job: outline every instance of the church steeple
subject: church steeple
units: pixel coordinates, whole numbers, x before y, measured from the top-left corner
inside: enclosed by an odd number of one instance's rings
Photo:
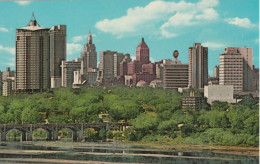
[[[88,44],[92,44],[92,36],[91,32],[89,32],[88,39]]]

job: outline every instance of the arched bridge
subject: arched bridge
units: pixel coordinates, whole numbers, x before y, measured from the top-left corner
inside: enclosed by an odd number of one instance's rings
[[[58,124],[0,124],[1,141],[6,141],[6,136],[9,131],[15,129],[21,132],[21,141],[32,141],[33,130],[34,131],[38,129],[42,129],[46,131],[47,133],[47,140],[50,141],[57,141],[58,139],[58,132],[63,129],[70,129],[72,133],[72,137],[73,141],[79,140],[83,140],[84,134],[84,129],[89,128],[93,128],[97,130],[103,129],[108,130],[111,128],[116,128],[122,130],[122,128],[128,125],[124,123],[86,123],[82,124],[78,123],[72,123],[60,124],[56,123]]]

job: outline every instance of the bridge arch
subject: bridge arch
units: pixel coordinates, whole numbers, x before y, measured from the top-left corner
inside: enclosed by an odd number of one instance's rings
[[[46,134],[45,138],[46,136],[45,140],[49,141],[53,139],[50,137],[52,137],[51,133],[52,133],[50,129],[45,128],[41,127],[36,127],[38,128],[34,128],[32,131],[32,140],[36,139],[36,136],[34,135],[38,135],[34,133],[37,133],[37,131],[43,131],[46,133],[45,136]],[[41,134],[37,134],[39,135],[41,135]]]
[[[4,138],[4,141],[10,139],[9,136],[10,133],[13,132],[19,132],[19,135],[20,139],[18,139],[23,141],[26,140],[26,131],[23,130],[18,128],[9,128],[11,129],[7,129],[5,132],[1,132],[1,137],[3,141]]]
[[[69,135],[70,138],[74,141],[76,141],[78,138],[78,133],[79,129],[70,127],[61,127],[59,128],[58,129],[58,138],[62,139],[61,138],[65,135],[65,136]],[[66,135],[66,129],[68,133],[69,132],[70,134],[67,133]]]

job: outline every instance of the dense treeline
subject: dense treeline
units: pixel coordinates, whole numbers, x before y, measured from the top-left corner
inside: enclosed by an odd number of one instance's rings
[[[7,97],[0,97],[0,124],[45,123],[45,118],[51,123],[73,123],[96,122],[103,122],[105,119],[113,122],[120,121],[129,122],[132,126],[123,132],[123,134],[114,134],[114,138],[131,141],[139,141],[148,142],[152,141],[191,144],[237,145],[246,146],[258,146],[259,140],[259,119],[258,100],[250,99],[245,99],[237,104],[230,104],[223,102],[213,102],[211,107],[206,105],[199,111],[183,111],[181,108],[181,99],[183,95],[173,91],[167,91],[162,89],[140,88],[113,87],[111,88],[86,88],[77,90],[69,89],[58,89],[51,93],[47,93],[27,95],[19,95]],[[99,117],[100,113],[108,116],[106,119]],[[101,131],[102,138],[109,133]]]

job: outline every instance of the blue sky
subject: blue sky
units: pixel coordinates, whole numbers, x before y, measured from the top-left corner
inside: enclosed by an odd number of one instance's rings
[[[152,61],[158,61],[162,59],[172,59],[172,53],[176,48],[180,54],[178,59],[184,63],[188,63],[188,48],[192,46],[195,42],[209,48],[209,54],[208,61],[209,73],[212,74],[213,67],[219,63],[219,54],[223,53],[225,47],[238,47],[245,46],[253,48],[253,62],[256,67],[259,67],[259,0],[253,0],[248,1],[242,0],[141,0],[70,0],[64,1],[61,0],[57,1],[0,1],[0,70],[4,71],[7,66],[15,69],[15,29],[28,25],[33,10],[38,23],[43,27],[50,27],[54,25],[63,24],[67,24],[67,59],[71,60],[79,56],[87,39],[86,37],[90,30],[93,34],[93,41],[96,46],[98,52],[107,50],[111,50],[129,54],[134,58],[136,54],[135,51],[137,46],[143,36],[150,49],[150,57]]]

